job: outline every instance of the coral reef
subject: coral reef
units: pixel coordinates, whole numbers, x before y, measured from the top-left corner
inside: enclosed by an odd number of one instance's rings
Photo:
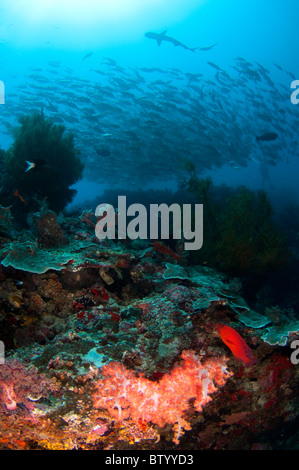
[[[242,297],[242,282],[205,265],[190,266],[175,248],[149,243],[98,241],[94,235],[94,222],[89,211],[81,216],[58,219],[50,212],[42,212],[36,216],[37,226],[34,232],[21,231],[12,241],[8,236],[2,239],[0,283],[0,338],[5,344],[5,364],[0,366],[0,449],[140,449],[163,450],[231,449],[279,448],[282,444],[273,438],[273,432],[281,426],[291,428],[298,419],[298,395],[299,368],[291,362],[291,343],[299,332],[294,311],[270,307],[263,312],[255,312]],[[229,326],[245,351],[246,358],[233,348],[223,343],[218,331],[220,324]],[[70,243],[62,245],[67,237]]]
[[[68,240],[61,227],[58,223],[56,214],[52,211],[47,210],[40,213],[34,214],[34,220],[36,229],[38,233],[38,237],[37,238],[39,245],[45,248],[50,248],[62,246],[68,244]]]
[[[38,375],[37,369],[31,366],[26,368],[20,361],[16,359],[8,360],[0,366],[0,409],[2,413],[7,410],[12,411],[22,404],[29,410],[34,408],[34,402],[38,401],[41,398],[47,396],[47,392],[46,388],[48,384],[45,378]]]

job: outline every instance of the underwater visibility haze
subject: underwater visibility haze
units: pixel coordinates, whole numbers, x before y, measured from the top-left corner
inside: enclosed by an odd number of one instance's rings
[[[141,0],[15,0],[1,0],[0,8],[0,448],[16,450],[140,450],[163,451],[298,449],[299,307],[299,219],[298,161],[299,153],[299,65],[296,47],[299,5],[295,0]]]

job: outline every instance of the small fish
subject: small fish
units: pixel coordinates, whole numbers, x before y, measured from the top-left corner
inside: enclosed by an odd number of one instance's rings
[[[92,56],[93,54],[93,52],[89,52],[91,53],[87,53],[82,59],[82,61],[83,61]]]
[[[223,69],[216,64],[212,62],[208,61],[207,60],[207,64],[216,69],[216,70],[223,71]]]
[[[288,71],[286,71],[287,75],[288,75],[294,80],[296,80],[296,76],[292,73]]]
[[[28,204],[26,200],[21,196],[18,189],[16,189],[14,193],[14,196],[18,197],[22,203],[27,204]]]
[[[24,171],[27,172],[31,170],[31,169],[35,168],[35,164],[36,163],[27,161],[24,163],[27,163],[27,169]]]
[[[236,330],[229,326],[217,323],[216,326],[222,340],[229,348],[233,354],[235,358],[239,361],[243,361],[245,364],[245,366],[251,366],[255,364],[257,360],[253,352]]]
[[[262,141],[272,141],[277,139],[278,135],[277,133],[273,132],[269,132],[265,133],[260,136],[256,136],[256,140],[257,142]]]
[[[37,172],[38,171],[42,171],[45,164],[46,163],[45,160],[41,159],[36,159],[35,162],[26,161],[25,163],[27,164],[27,170],[26,168],[25,172],[31,171],[30,170],[35,168]]]
[[[274,65],[279,69],[277,70],[283,71],[283,68],[278,64],[274,63]]]

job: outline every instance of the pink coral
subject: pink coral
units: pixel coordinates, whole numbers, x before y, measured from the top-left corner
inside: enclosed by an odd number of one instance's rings
[[[8,410],[11,411],[16,409],[18,404],[23,404],[29,409],[34,407],[32,401],[42,396],[45,396],[45,382],[43,378],[39,376],[35,367],[26,368],[26,366],[21,362],[15,359],[11,360],[6,360],[5,363],[0,365],[0,411]]]
[[[186,423],[182,416],[184,412],[188,410],[191,400],[195,409],[200,412],[203,406],[211,400],[210,394],[216,391],[218,386],[224,385],[231,373],[226,370],[226,357],[207,359],[203,364],[193,351],[182,351],[182,361],[175,366],[169,373],[164,375],[158,383],[145,378],[141,373],[138,377],[135,372],[127,369],[120,363],[112,362],[104,366],[102,370],[104,379],[98,381],[96,385],[97,390],[94,395],[95,408],[105,408],[116,421],[129,420],[135,424],[152,422],[163,428],[164,424]]]

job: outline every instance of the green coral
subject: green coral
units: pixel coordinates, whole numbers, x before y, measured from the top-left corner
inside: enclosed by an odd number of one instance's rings
[[[240,188],[234,191],[223,188],[213,189],[211,179],[199,179],[191,166],[189,179],[185,184],[185,188],[193,194],[197,203],[203,203],[203,249],[190,253],[190,262],[196,265],[204,262],[211,266],[217,267],[234,275],[248,275],[263,278],[272,271],[286,265],[288,260],[288,252],[285,245],[285,238],[276,228],[272,220],[272,209],[266,195],[263,191],[254,192],[244,188]]]
[[[219,218],[219,237],[215,247],[215,260],[218,265],[237,274],[242,274],[247,273],[262,276],[268,273],[272,270],[284,266],[287,260],[286,250],[284,244],[284,238],[280,232],[276,229],[271,219],[271,206],[264,192],[259,192],[255,193],[244,188],[228,198],[222,211]]]
[[[7,238],[12,238],[13,228],[13,218],[11,214],[11,207],[4,207],[0,205],[0,236],[9,237]]]
[[[181,182],[181,186],[182,186],[188,191],[194,194],[199,201],[205,205],[209,203],[208,192],[212,184],[212,179],[209,177],[200,179],[197,175],[195,168],[194,163],[186,159],[183,163],[183,168],[189,173],[189,177]]]
[[[55,212],[62,210],[72,199],[76,191],[69,187],[82,177],[83,165],[74,146],[74,139],[71,133],[66,134],[64,126],[55,124],[41,112],[21,117],[19,121],[21,125],[15,131],[15,139],[12,145],[5,154],[3,164],[6,176],[1,196],[2,200],[9,195],[14,202],[18,202],[19,211],[33,211],[39,209],[43,200],[46,200],[48,207]],[[43,161],[42,168],[34,168],[26,173],[26,161],[32,162]],[[16,187],[26,203],[22,203],[14,197]]]

